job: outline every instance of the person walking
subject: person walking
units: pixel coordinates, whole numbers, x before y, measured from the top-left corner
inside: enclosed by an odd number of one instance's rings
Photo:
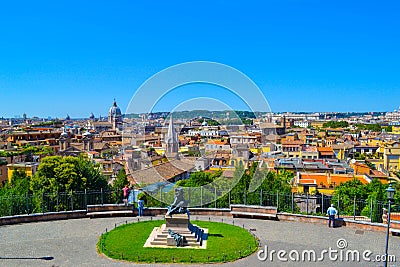
[[[138,204],[138,216],[141,217],[143,216],[144,202],[142,199],[139,199]]]
[[[331,206],[328,208],[327,213],[328,217],[329,215],[328,227],[331,227],[331,223],[332,221],[332,226],[334,229],[335,225],[335,217],[337,213],[337,211],[332,203]]]
[[[123,191],[123,200],[126,207],[128,203],[129,190],[130,190],[128,186],[129,185],[124,185],[126,186],[122,189]]]

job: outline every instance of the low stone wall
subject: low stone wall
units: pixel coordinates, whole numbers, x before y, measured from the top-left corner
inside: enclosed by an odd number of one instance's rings
[[[326,224],[328,220],[328,218],[327,217],[319,216],[305,215],[299,214],[283,213],[279,213],[277,214],[279,221],[292,221],[309,223],[320,224]]]
[[[90,212],[100,212],[113,211],[132,210],[132,206],[127,206],[123,204],[105,204],[103,205],[88,205],[87,207],[87,211]]]
[[[357,221],[349,219],[337,218],[338,226],[341,227],[351,227],[359,230],[372,231],[379,231],[383,232],[387,230],[386,224],[380,223],[373,223],[365,221]],[[305,223],[310,223],[327,225],[328,217],[308,215],[297,214],[285,213],[278,213],[278,219],[281,221],[293,221]],[[393,224],[390,225],[393,227]]]
[[[224,208],[219,209],[217,208],[190,208],[190,214],[193,215],[213,216],[231,216],[230,213],[230,209]]]
[[[138,216],[138,209],[136,208],[132,210],[132,206],[128,206],[117,204],[108,204],[106,205],[89,205],[88,210],[87,217],[91,218],[117,216],[115,217],[128,216]],[[201,208],[189,208],[190,212],[190,215],[209,216],[230,216],[230,209]],[[165,215],[167,212],[167,208],[144,208],[143,213],[144,216],[156,216]]]
[[[4,217],[0,217],[0,225],[6,225],[24,223],[37,222],[41,221],[62,220],[70,219],[85,218],[86,216],[86,210],[81,210],[77,211],[71,211],[55,212],[35,214],[23,215],[8,216]]]
[[[102,214],[110,216],[137,216],[137,209],[132,210],[132,206],[114,205],[93,205],[88,207],[88,212],[85,210],[74,211],[54,212],[39,214],[20,215],[0,217],[0,225],[4,225],[35,222],[44,221],[59,220],[72,219],[90,217],[105,217],[100,215]],[[351,227],[359,230],[374,231],[379,231],[383,232],[387,229],[385,223],[373,223],[365,221],[357,221],[349,219],[338,218],[337,221],[340,227]],[[279,221],[293,221],[307,223],[321,224],[326,225],[328,220],[328,217],[298,214],[284,213],[276,213],[277,217]],[[229,209],[201,208],[190,208],[190,214],[196,216],[221,216],[232,217],[231,210]],[[167,208],[144,208],[144,216],[152,216],[165,215],[167,211]],[[394,220],[391,223],[391,229],[400,229],[400,221]],[[254,211],[251,206],[248,207],[244,206],[244,208],[250,212]],[[95,213],[99,214],[99,216],[89,216]],[[126,211],[126,215],[122,215],[121,211]],[[273,208],[269,210],[273,213]],[[268,208],[264,210],[267,212]]]
[[[243,217],[244,218],[266,219],[278,220],[277,213],[277,207],[270,206],[248,205],[243,205],[233,204],[235,205],[230,205],[230,214],[231,214],[233,218]]]
[[[256,213],[265,214],[271,214],[276,215],[277,213],[277,209],[276,207],[268,206],[247,205],[231,205],[230,208],[231,206],[230,210],[236,212],[236,211],[239,212]]]
[[[205,208],[189,208],[190,213],[191,217],[192,215],[207,216],[230,216],[230,211],[229,209],[225,209]],[[142,211],[144,212],[144,216],[150,216],[165,215],[167,212],[167,208],[146,208]],[[135,217],[137,214],[137,208],[134,213]]]

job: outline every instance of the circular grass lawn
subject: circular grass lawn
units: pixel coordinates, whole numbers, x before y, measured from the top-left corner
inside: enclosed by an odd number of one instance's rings
[[[192,221],[201,228],[208,228],[207,249],[201,249],[179,248],[176,247],[166,248],[155,248],[143,247],[154,227],[160,227],[166,220],[157,220],[155,221],[147,221],[122,225],[104,234],[100,237],[97,245],[98,251],[113,259],[124,260],[134,262],[144,262],[151,263],[155,262],[168,263],[178,262],[185,263],[192,263],[222,262],[233,261],[251,254],[258,249],[258,243],[254,236],[244,229],[240,227],[218,222]]]

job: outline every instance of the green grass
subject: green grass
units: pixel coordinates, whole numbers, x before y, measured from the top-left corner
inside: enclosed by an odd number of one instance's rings
[[[178,262],[187,263],[191,262],[195,263],[220,262],[224,262],[233,261],[251,254],[258,249],[258,242],[248,231],[240,227],[227,224],[214,222],[195,221],[191,222],[202,228],[208,228],[209,235],[206,249],[198,249],[178,248],[174,247],[168,248],[144,248],[143,246],[153,229],[162,225],[166,221],[159,220],[155,221],[150,221],[128,224],[120,226],[109,232],[102,234],[97,245],[99,253],[103,253],[110,258],[135,262],[158,262],[167,263]]]

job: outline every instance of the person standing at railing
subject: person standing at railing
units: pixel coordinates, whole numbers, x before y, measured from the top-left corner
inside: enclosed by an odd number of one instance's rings
[[[138,204],[138,216],[141,217],[143,216],[144,202],[142,199],[139,199]]]
[[[129,191],[128,200],[128,205],[132,205],[134,209],[135,203],[135,194],[134,187],[131,187]]]
[[[128,186],[129,185],[124,185],[126,186],[122,189],[123,191],[123,200],[126,207],[128,203],[129,190],[130,190]]]
[[[335,225],[335,217],[337,213],[337,211],[332,203],[331,206],[328,208],[327,213],[328,217],[329,215],[328,227],[331,227],[331,223],[332,221],[332,226],[334,229]]]
[[[388,213],[386,208],[383,208],[382,220],[384,224],[387,224],[388,220]]]

